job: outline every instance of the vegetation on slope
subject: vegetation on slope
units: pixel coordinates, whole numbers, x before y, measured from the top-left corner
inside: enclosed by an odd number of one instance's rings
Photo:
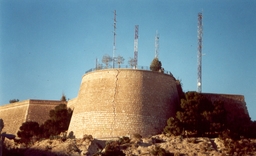
[[[36,122],[29,121],[22,124],[17,134],[20,139],[16,140],[19,142],[26,143],[26,144],[31,143],[42,138],[48,138],[59,135],[62,132],[68,131],[68,127],[71,119],[72,113],[72,111],[69,107],[68,109],[66,104],[61,104],[52,109],[49,113],[50,119],[44,122],[41,126]]]
[[[251,143],[243,139],[248,138],[256,138],[256,122],[249,119],[245,117],[236,116],[236,122],[230,122],[228,119],[228,115],[224,107],[224,103],[220,100],[212,102],[207,99],[204,95],[196,92],[185,92],[185,97],[181,99],[180,105],[175,117],[172,117],[167,120],[167,126],[163,129],[163,133],[168,136],[172,135],[176,136],[180,135],[188,137],[218,137],[222,139],[227,150],[228,154],[246,155],[256,150],[256,145]]]
[[[167,122],[167,126],[164,129],[164,133],[168,135],[172,134],[175,135],[182,135],[180,134],[193,135],[202,136],[217,135],[224,130],[226,121],[226,113],[223,106],[223,102],[219,101],[213,103],[206,98],[202,95],[195,92],[189,92],[185,94],[185,98],[180,100],[182,101],[181,102],[178,110],[176,113],[176,117],[169,118]]]

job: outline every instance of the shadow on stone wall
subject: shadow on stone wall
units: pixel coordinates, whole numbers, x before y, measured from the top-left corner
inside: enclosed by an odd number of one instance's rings
[[[221,94],[203,93],[203,95],[207,97],[207,98],[213,102],[219,100],[224,102],[224,107],[227,112],[227,119],[229,123],[238,122],[239,120],[246,121],[246,120],[250,121],[250,117],[248,112],[245,100],[243,95],[239,95]]]

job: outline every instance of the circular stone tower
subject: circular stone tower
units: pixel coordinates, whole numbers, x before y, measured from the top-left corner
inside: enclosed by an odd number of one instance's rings
[[[130,69],[106,69],[104,70],[99,70],[88,73],[83,76],[79,92],[74,104],[73,103],[74,109],[68,132],[72,132],[76,138],[81,138],[85,134],[90,134],[95,138],[103,138],[125,136],[137,133],[146,136],[161,133],[165,125],[168,118],[175,115],[175,111],[176,105],[179,101],[175,78],[171,75],[150,71]]]

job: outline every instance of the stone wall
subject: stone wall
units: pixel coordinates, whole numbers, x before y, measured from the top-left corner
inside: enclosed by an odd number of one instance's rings
[[[236,122],[241,119],[246,119],[244,118],[250,119],[250,117],[247,109],[245,100],[243,95],[239,95],[223,94],[204,93],[203,93],[204,97],[205,96],[213,102],[217,100],[220,100],[224,102],[224,106],[226,111],[227,111],[227,118],[229,122]]]
[[[138,133],[144,136],[160,133],[166,124],[167,119],[175,113],[176,104],[179,103],[179,99],[177,91],[176,82],[173,76],[157,72],[128,69],[109,69],[107,70],[101,70],[88,73],[83,76],[79,92],[75,104],[73,102],[74,110],[68,131],[73,132],[76,137],[80,138],[85,134],[92,134],[95,138],[114,137],[128,135]]]
[[[68,107],[74,110],[68,132],[72,131],[77,138],[81,138],[85,134],[91,134],[97,138],[115,137],[129,135],[136,133],[146,136],[161,133],[165,125],[168,118],[175,115],[176,110],[176,106],[179,102],[179,97],[177,89],[177,82],[173,76],[157,72],[129,69],[106,69],[88,73],[83,76],[79,92],[77,97],[68,101]],[[35,121],[41,124],[49,118],[49,111],[59,104],[63,103],[62,101],[44,100],[27,100],[0,106],[0,117],[4,120],[5,126],[3,131],[12,134],[16,134],[23,122],[30,121]],[[248,112],[244,98],[242,95],[215,94],[209,93],[202,93],[212,101],[219,100],[224,101],[224,106],[228,113],[228,120],[233,123],[242,118],[250,118]]]
[[[50,118],[49,116],[49,112],[50,110],[55,108],[57,105],[61,104],[65,104],[68,102],[62,101],[44,100],[30,100],[28,112],[27,116],[26,121],[33,121],[37,122],[41,125],[42,124],[48,119]]]
[[[19,128],[22,124],[23,123],[27,121],[34,121],[39,123],[40,124],[44,123],[48,118],[49,120],[49,111],[59,104],[63,103],[62,101],[46,100],[27,100],[23,101],[9,104],[2,106],[0,106],[0,116],[4,121],[5,126],[4,127],[3,131],[4,131],[11,134],[15,134],[18,132]]]
[[[10,104],[4,105],[5,106],[0,106],[0,118],[2,118],[4,122],[4,129],[1,131],[11,134],[16,134],[18,130],[22,123],[26,121],[27,113],[29,106],[29,100],[25,100],[25,101],[18,102]]]
[[[74,98],[74,99],[69,100],[67,104],[67,107],[71,108],[73,110],[75,106],[77,99],[78,98]]]

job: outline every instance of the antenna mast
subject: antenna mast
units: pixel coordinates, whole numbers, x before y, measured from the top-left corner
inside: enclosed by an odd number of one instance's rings
[[[138,61],[138,37],[139,25],[135,25],[135,31],[134,46],[134,59],[135,69],[137,67]]]
[[[115,59],[116,45],[116,22],[117,24],[116,17],[116,10],[114,10],[114,26],[113,24],[114,28],[114,32],[113,30],[114,37],[113,46],[113,55],[112,59],[113,63],[113,69],[114,67]]]
[[[159,52],[159,36],[158,31],[156,31],[155,42],[155,58],[158,58]]]
[[[198,72],[197,85],[197,89],[200,94],[202,91],[202,41],[203,31],[202,20],[203,16],[202,13],[198,13],[198,57],[197,55],[198,62],[198,66],[197,68]]]

